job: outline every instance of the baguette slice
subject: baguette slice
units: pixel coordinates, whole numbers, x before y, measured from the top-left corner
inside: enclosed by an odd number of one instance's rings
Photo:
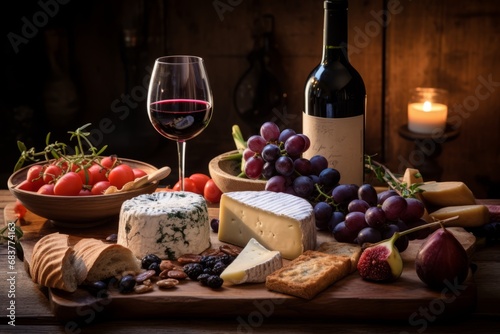
[[[266,281],[266,287],[270,290],[310,300],[333,283],[343,278],[349,274],[351,269],[351,260],[345,256],[338,256],[310,250],[305,252],[287,265],[267,276]]]
[[[351,264],[350,269],[351,273],[357,270],[357,264],[359,260],[361,253],[361,248],[359,245],[347,243],[333,241],[331,242],[323,242],[319,247],[317,251],[339,256],[344,256],[350,259]]]
[[[47,287],[60,289],[70,292],[75,292],[80,281],[81,277],[86,276],[85,268],[75,256],[75,252],[68,244],[69,235],[57,233],[52,233],[40,239],[33,248],[32,259],[30,266],[30,273],[32,280],[36,283]]]
[[[74,247],[76,257],[82,260],[87,271],[84,281],[90,282],[94,282],[119,275],[126,271],[140,272],[140,269],[138,261],[130,250],[126,247],[116,244],[107,244],[97,239],[90,238],[86,238],[80,240]]]

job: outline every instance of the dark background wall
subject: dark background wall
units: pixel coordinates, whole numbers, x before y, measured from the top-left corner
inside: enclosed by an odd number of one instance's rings
[[[3,157],[0,171],[2,188],[18,157],[16,140],[22,140],[29,146],[43,147],[46,133],[50,131],[54,138],[67,141],[66,132],[86,123],[92,123],[92,140],[97,145],[109,144],[107,152],[146,161],[158,166],[177,166],[176,145],[153,131],[146,114],[146,89],[154,58],[169,54],[195,54],[205,58],[214,94],[214,115],[208,129],[187,144],[187,173],[206,172],[209,159],[233,148],[231,125],[240,124],[246,136],[253,134],[258,123],[264,120],[274,120],[282,127],[292,127],[300,132],[304,81],[321,56],[322,32],[322,1],[288,0],[216,0],[70,1],[42,0],[9,2],[2,13],[2,84],[0,104],[0,147]],[[395,172],[402,172],[408,163],[424,169],[421,158],[438,152],[436,142],[431,140],[417,142],[401,138],[398,129],[407,122],[406,109],[410,89],[419,86],[442,87],[450,92],[450,120],[460,128],[458,137],[443,144],[436,161],[442,171],[441,180],[464,180],[479,197],[498,197],[500,160],[500,37],[499,33],[500,5],[496,0],[472,1],[351,0],[349,10],[350,58],[365,80],[368,94],[366,140],[367,153],[375,154]],[[270,37],[269,68],[278,82],[270,87],[279,94],[261,96],[261,101],[268,102],[278,95],[277,103],[260,108],[254,122],[242,118],[235,105],[235,88],[250,66],[249,55],[253,48],[264,46],[264,35]],[[167,183],[174,183],[178,173],[174,173]],[[250,78],[261,73],[254,67]],[[415,149],[415,143],[423,149],[423,153]]]

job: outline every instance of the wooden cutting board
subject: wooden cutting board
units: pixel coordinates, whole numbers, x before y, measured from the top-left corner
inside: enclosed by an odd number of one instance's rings
[[[459,314],[469,313],[474,310],[477,295],[472,273],[464,284],[441,291],[434,291],[427,288],[417,276],[414,267],[414,259],[422,240],[410,241],[408,249],[401,254],[405,263],[403,274],[396,282],[383,284],[363,281],[356,272],[336,283],[310,301],[269,291],[265,288],[264,284],[250,284],[228,287],[217,290],[202,286],[197,282],[186,280],[171,290],[155,290],[146,294],[121,294],[116,291],[111,290],[108,298],[96,298],[82,288],[73,293],[68,293],[54,289],[49,289],[49,296],[53,313],[61,321],[89,322],[97,318],[118,318],[179,317],[231,317],[237,319],[243,330],[247,330],[268,317],[326,317],[333,319],[398,320],[418,324],[422,324],[430,316],[442,319]],[[34,245],[42,236],[55,232],[66,233],[72,236],[71,240],[75,242],[82,238],[90,237],[104,239],[112,233],[117,233],[117,217],[105,224],[87,229],[71,229],[59,227],[43,218],[28,212],[22,228],[24,232],[22,243],[28,263]],[[470,254],[473,252],[476,240],[474,236],[461,228],[449,228]],[[13,203],[7,205],[4,211],[5,222],[15,220]],[[318,235],[318,244],[334,239],[325,233]],[[211,236],[213,248],[221,245],[214,232]],[[218,217],[218,208],[209,208],[210,217]]]

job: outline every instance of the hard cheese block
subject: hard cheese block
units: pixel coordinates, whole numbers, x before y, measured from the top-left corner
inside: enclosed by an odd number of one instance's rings
[[[175,259],[184,254],[191,253],[199,254],[210,246],[210,229],[207,205],[203,197],[197,194],[188,192],[156,192],[152,194],[140,195],[124,202],[120,212],[118,232],[118,243],[129,248],[137,258],[141,258],[148,254],[154,254],[164,259]]]
[[[453,221],[445,226],[470,227],[474,227],[481,226],[489,222],[490,218],[490,214],[488,208],[483,205],[464,205],[462,206],[454,206],[442,208],[435,211],[430,214],[430,217],[436,219],[441,220],[453,217],[458,215],[458,219]]]
[[[231,264],[221,273],[220,277],[227,283],[231,284],[254,283],[260,283],[265,282],[267,276],[276,270],[282,267],[282,259],[280,253],[277,251],[270,251],[264,247],[254,239],[252,238],[241,252]]]
[[[424,184],[418,187],[424,191],[421,194],[425,202],[434,206],[443,207],[449,206],[468,205],[476,204],[476,200],[472,192],[463,182],[455,181],[449,181],[445,182],[433,182]]]
[[[222,195],[220,205],[220,219],[218,237],[221,241],[244,247],[252,237],[267,249],[279,251],[284,259],[294,259],[307,250],[314,249],[316,244],[316,229],[313,209],[310,203],[303,199],[289,194],[266,191],[243,191],[239,192],[229,192]]]

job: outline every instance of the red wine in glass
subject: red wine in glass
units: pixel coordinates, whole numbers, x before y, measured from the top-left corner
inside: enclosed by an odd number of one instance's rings
[[[196,136],[203,131],[210,121],[212,113],[212,106],[207,101],[188,99],[172,99],[151,103],[149,110],[151,122],[155,129],[167,138],[178,141],[188,140]]]

